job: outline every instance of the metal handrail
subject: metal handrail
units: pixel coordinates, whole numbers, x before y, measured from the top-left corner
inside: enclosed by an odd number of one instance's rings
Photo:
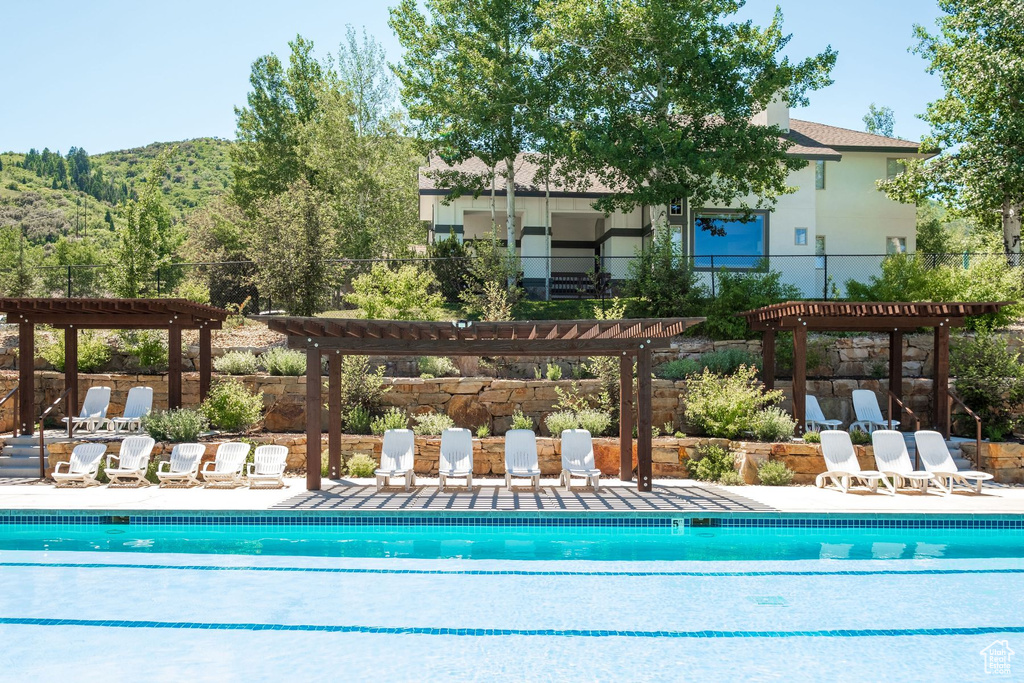
[[[38,419],[39,435],[39,473],[40,479],[45,478],[45,439],[44,420],[70,393],[72,389],[69,387],[53,402],[41,413]],[[67,419],[67,423],[68,437],[71,438],[73,431],[73,420],[69,412]]]
[[[10,392],[0,400],[0,408],[9,400],[13,399],[14,418],[12,434],[16,438],[19,434],[18,426],[19,412],[19,386],[15,386]]]
[[[975,420],[976,426],[976,457],[975,466],[979,468],[980,462],[982,435],[982,419],[972,410],[957,396],[947,389],[948,402],[947,405],[947,417],[946,424],[951,425],[952,410],[954,402],[960,405],[966,412],[971,417]]]

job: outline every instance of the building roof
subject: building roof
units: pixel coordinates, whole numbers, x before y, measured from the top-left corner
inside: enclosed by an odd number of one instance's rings
[[[919,143],[876,135],[864,132],[795,119],[790,119],[790,133],[783,136],[793,144],[788,151],[789,155],[811,160],[841,161],[843,152],[869,152],[905,154],[919,153]],[[425,171],[455,170],[474,175],[485,175],[488,169],[482,161],[475,157],[453,167],[448,165],[436,155],[431,154],[428,166],[422,168],[419,177],[420,194],[443,194],[446,188],[439,186],[437,180],[425,175]],[[518,193],[544,192],[544,186],[535,179],[539,166],[525,153],[521,153],[516,160],[515,184]],[[552,182],[549,189],[552,194],[580,196],[610,194],[613,190],[593,176],[583,189],[563,186],[560,182]],[[505,194],[505,178],[499,174],[495,180],[497,193]]]

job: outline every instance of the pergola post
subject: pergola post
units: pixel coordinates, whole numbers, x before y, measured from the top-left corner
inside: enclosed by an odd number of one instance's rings
[[[168,327],[168,409],[182,408],[182,365],[181,342],[181,327],[173,324]]]
[[[941,323],[934,329],[934,347],[933,356],[934,369],[933,394],[934,416],[933,421],[936,430],[948,438],[950,433],[949,414],[949,328],[945,323]]]
[[[340,478],[341,460],[341,430],[342,426],[341,403],[341,377],[342,355],[338,352],[328,354],[328,408],[329,422],[328,427],[329,477],[333,479]]]
[[[762,355],[763,361],[761,374],[763,383],[767,390],[773,390],[775,387],[775,330],[767,329],[762,332]]]
[[[307,490],[321,490],[321,412],[322,408],[321,375],[321,353],[318,347],[311,345],[306,348],[306,478]]]
[[[200,402],[204,401],[208,395],[210,389],[212,369],[212,330],[205,324],[199,328],[199,394]]]
[[[641,344],[637,357],[637,391],[638,395],[637,422],[637,456],[638,466],[637,491],[648,492],[652,490],[652,358],[650,344]]]
[[[65,387],[69,392],[66,407],[66,414],[68,418],[68,435],[71,436],[73,426],[71,418],[77,413],[79,405],[78,341],[78,330],[71,325],[64,329],[65,361]]]
[[[903,345],[903,332],[899,330],[895,330],[889,333],[889,390],[898,400],[902,401]],[[897,419],[892,415],[888,415],[890,420]]]
[[[796,425],[796,434],[801,435],[805,432],[806,422],[806,379],[807,333],[806,322],[798,322],[793,331],[793,345],[794,343],[792,388],[793,402],[793,414]]]
[[[22,435],[30,435],[34,434],[35,404],[34,369],[34,322],[23,320],[19,326],[19,351],[18,356],[19,378],[19,402],[21,430]]]
[[[620,373],[619,384],[620,396],[619,419],[620,457],[620,467],[619,480],[624,481],[632,481],[633,457],[632,437],[633,423],[633,357],[624,352],[620,357]]]

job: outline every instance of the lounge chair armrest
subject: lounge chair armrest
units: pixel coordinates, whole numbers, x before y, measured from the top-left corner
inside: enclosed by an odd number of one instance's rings
[[[112,454],[108,454],[106,457],[106,464],[105,469],[115,469],[111,463],[115,460],[119,461],[121,456]]]
[[[211,470],[211,467],[215,467],[216,463],[214,462],[209,462],[209,461],[204,463],[201,472],[205,473]]]
[[[59,474],[61,470],[61,466],[64,466],[70,473],[70,463],[66,461],[61,461],[56,464],[53,470],[53,474]]]
[[[253,474],[255,470],[256,464],[252,462],[248,463],[246,463],[246,474],[249,476],[253,475]]]
[[[163,472],[165,469],[165,465],[167,471],[170,472],[170,461],[162,461],[158,463],[157,472]]]

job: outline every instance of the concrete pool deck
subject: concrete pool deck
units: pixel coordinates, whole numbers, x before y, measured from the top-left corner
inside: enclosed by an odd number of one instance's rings
[[[544,479],[539,495],[525,486],[517,486],[514,493],[505,492],[503,481],[492,479],[477,480],[472,492],[460,487],[440,494],[436,480],[421,478],[409,493],[396,486],[377,494],[371,479],[324,480],[323,491],[306,491],[304,478],[288,477],[284,489],[163,489],[153,486],[136,489],[111,489],[105,486],[82,489],[57,489],[51,484],[34,480],[0,480],[0,510],[211,511],[294,511],[309,514],[347,512],[433,512],[697,513],[753,514],[774,513],[829,514],[939,514],[1024,515],[1024,487],[987,486],[981,495],[957,492],[948,497],[935,493],[901,493],[895,496],[858,489],[846,495],[836,490],[804,486],[774,487],[756,486],[724,487],[688,480],[655,480],[652,493],[638,493],[633,483],[603,480],[601,493],[578,490],[567,493],[552,479]]]

